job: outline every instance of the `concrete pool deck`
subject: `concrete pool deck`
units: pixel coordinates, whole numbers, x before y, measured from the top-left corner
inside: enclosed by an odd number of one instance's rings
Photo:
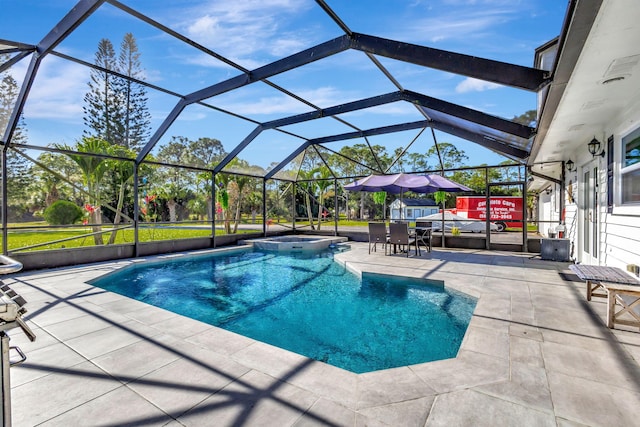
[[[490,251],[437,249],[420,257],[384,256],[384,250],[368,254],[368,243],[351,243],[351,250],[335,257],[353,270],[405,275],[445,281],[445,285],[480,298],[457,358],[357,375],[89,285],[84,282],[137,260],[126,260],[70,268],[20,273],[3,280],[27,299],[27,321],[38,337],[33,344],[18,330],[11,331],[11,345],[18,345],[28,356],[26,363],[11,368],[13,426],[53,425],[220,426],[308,426],[325,425],[348,426],[635,426],[640,406],[640,333],[637,328],[609,330],[606,326],[606,299],[585,301],[585,284],[570,273],[566,264],[540,260],[531,254]]]

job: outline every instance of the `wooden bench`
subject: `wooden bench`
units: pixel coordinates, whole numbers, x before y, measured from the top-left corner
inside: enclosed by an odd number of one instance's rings
[[[602,283],[605,282],[615,284],[640,285],[639,281],[620,269],[615,267],[597,266],[591,265],[576,264],[568,266],[581,280],[585,280],[587,285],[587,300],[590,301],[592,296],[606,298],[608,293],[595,293],[596,289],[603,288]]]
[[[615,323],[638,327],[640,328],[640,315],[633,309],[640,306],[640,281],[631,276],[619,268],[602,266],[582,265],[570,265],[569,268],[581,279],[586,281],[587,287],[587,300],[591,301],[591,296],[607,298],[607,326],[614,329]],[[620,318],[626,314],[634,320]],[[601,293],[593,292],[600,288],[605,291]],[[620,310],[616,311],[617,304],[621,306]],[[626,301],[625,296],[632,299]]]
[[[613,329],[616,323],[640,328],[640,315],[633,309],[640,306],[640,285],[617,284],[604,282],[602,285],[606,290],[608,294],[607,319],[607,326]],[[626,314],[633,319],[622,319],[621,317]],[[625,300],[623,296],[631,297],[631,300]],[[616,307],[618,304],[622,307],[616,312]]]

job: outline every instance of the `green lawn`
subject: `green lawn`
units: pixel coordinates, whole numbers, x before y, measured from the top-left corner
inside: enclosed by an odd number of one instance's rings
[[[95,246],[94,237],[86,234],[91,232],[89,227],[80,227],[61,230],[49,230],[45,229],[37,230],[9,230],[8,235],[8,250],[13,251],[22,248],[43,244],[34,248],[24,249],[30,251]],[[210,228],[194,229],[158,228],[143,228],[139,229],[139,242],[145,242],[204,237],[212,236]],[[132,244],[134,240],[134,229],[125,229],[118,231],[114,244]],[[103,242],[108,242],[112,232],[103,233]],[[224,235],[224,230],[216,230],[216,235]],[[250,232],[252,230],[238,230],[238,234]],[[64,240],[56,243],[48,243],[60,240]],[[104,231],[108,227],[103,227]]]

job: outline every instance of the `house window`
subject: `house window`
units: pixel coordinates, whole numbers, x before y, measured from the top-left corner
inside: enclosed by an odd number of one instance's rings
[[[407,209],[406,212],[408,218],[411,217],[412,217],[412,209]]]
[[[622,145],[621,180],[621,204],[640,204],[640,127],[626,136],[622,138]]]

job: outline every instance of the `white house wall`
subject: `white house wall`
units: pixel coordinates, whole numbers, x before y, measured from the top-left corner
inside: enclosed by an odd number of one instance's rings
[[[559,215],[557,211],[557,205],[556,200],[557,192],[555,191],[550,194],[542,193],[539,197],[539,213],[538,217],[539,223],[538,230],[543,236],[552,237],[550,231],[554,233],[559,220]]]
[[[570,203],[565,205],[565,221],[566,233],[564,237],[571,240],[570,258],[575,261],[578,254],[577,244],[578,240],[578,207],[576,203]]]
[[[614,208],[612,213],[607,213],[607,157],[596,157],[598,168],[598,238],[599,242],[597,259],[586,259],[581,255],[582,235],[582,223],[585,210],[582,187],[585,183],[581,182],[583,166],[592,161],[592,157],[587,150],[587,141],[584,142],[584,149],[579,151],[580,157],[572,159],[577,166],[577,171],[567,172],[565,183],[568,189],[570,181],[574,186],[573,194],[574,198],[573,204],[569,199],[567,190],[565,193],[565,219],[567,230],[567,237],[571,239],[574,259],[578,262],[618,267],[625,269],[628,264],[640,265],[640,205],[630,206],[619,206],[621,151],[621,138],[640,126],[640,109],[636,103],[633,108],[629,108],[622,118],[619,123],[596,137],[606,149],[606,140],[610,135],[614,135],[614,153],[615,157],[614,180]],[[576,189],[575,182],[579,184]]]
[[[583,242],[581,238],[579,205],[582,201],[582,195],[580,191],[582,188],[581,183],[577,180],[583,165],[588,160],[586,156],[583,160],[577,160],[575,164],[578,169],[571,172],[567,172],[565,183],[564,201],[565,205],[564,220],[566,231],[565,237],[571,239],[571,244],[570,255],[572,260],[576,262],[583,262],[580,255],[579,245]],[[573,193],[571,198],[568,196],[570,191]]]
[[[606,166],[602,172],[600,182],[605,182],[601,187],[601,199],[603,208],[601,208],[603,222],[601,226],[601,242],[602,254],[601,259],[604,264],[624,268],[629,264],[640,265],[640,205],[622,207],[614,205],[613,214],[608,214],[606,206],[607,201],[606,186]],[[621,142],[622,137],[640,126],[640,116],[639,103],[635,102],[633,106],[629,108],[620,123],[614,130],[614,150],[616,161],[613,175],[620,178],[621,153],[622,149]],[[620,184],[619,180],[614,180],[614,191],[616,195],[615,204],[618,196]]]

